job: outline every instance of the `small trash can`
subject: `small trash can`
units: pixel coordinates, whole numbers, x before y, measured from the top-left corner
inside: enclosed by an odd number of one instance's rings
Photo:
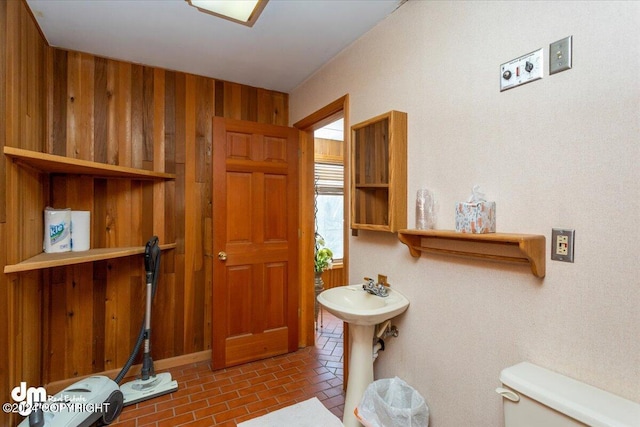
[[[428,427],[428,408],[421,394],[398,377],[376,380],[367,387],[360,403],[355,410],[356,418],[366,427]]]

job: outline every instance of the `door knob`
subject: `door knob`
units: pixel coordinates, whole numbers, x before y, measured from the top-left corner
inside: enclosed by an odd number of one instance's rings
[[[227,256],[226,252],[222,251],[221,250],[218,254],[218,259],[222,261],[226,261],[227,260]]]

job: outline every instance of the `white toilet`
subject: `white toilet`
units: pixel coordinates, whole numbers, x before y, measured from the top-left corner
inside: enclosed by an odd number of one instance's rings
[[[503,396],[505,427],[567,427],[582,426],[605,427],[640,427],[640,404],[540,367],[527,362],[523,362],[503,370],[500,376],[500,380],[504,387],[500,387],[496,391]]]

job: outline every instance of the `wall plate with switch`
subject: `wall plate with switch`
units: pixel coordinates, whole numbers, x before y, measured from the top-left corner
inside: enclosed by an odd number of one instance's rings
[[[551,249],[551,259],[554,260],[574,263],[574,252],[575,230],[569,229],[564,229],[552,228]]]
[[[543,78],[543,48],[537,50],[505,63],[501,64],[500,69],[500,90],[504,91],[535,80]]]
[[[572,35],[550,44],[549,49],[549,75],[553,74],[573,68],[572,67]]]

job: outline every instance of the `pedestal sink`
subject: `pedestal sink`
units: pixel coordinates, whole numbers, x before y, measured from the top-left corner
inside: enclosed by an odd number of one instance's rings
[[[318,295],[317,300],[326,310],[345,322],[349,323],[350,348],[349,373],[343,420],[344,427],[357,427],[361,425],[355,416],[353,412],[359,403],[366,388],[373,380],[373,342],[375,326],[404,312],[409,305],[408,299],[393,288],[389,288],[388,297],[382,297],[367,293],[360,284],[343,286],[329,289],[324,291]]]

